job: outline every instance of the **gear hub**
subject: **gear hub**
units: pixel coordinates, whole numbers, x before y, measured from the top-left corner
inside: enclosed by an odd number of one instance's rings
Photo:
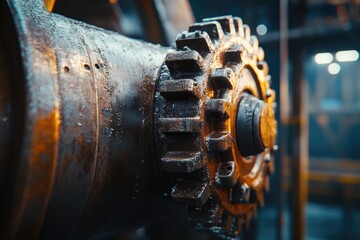
[[[207,230],[228,237],[233,237],[240,234],[243,223],[248,223],[256,212],[257,206],[263,204],[263,192],[268,189],[268,176],[272,169],[271,154],[273,150],[276,134],[276,124],[273,107],[275,93],[270,87],[270,78],[267,64],[264,60],[264,50],[260,48],[256,37],[250,35],[250,29],[240,18],[229,16],[204,19],[202,22],[193,24],[188,31],[178,35],[176,42],[177,51],[168,53],[159,74],[157,82],[155,100],[155,117],[156,143],[159,148],[158,165],[161,173],[173,175],[175,180],[171,195],[175,200],[189,205],[189,218],[200,229]]]

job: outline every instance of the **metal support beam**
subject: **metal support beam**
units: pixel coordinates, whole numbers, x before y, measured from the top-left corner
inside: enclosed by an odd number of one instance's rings
[[[307,84],[303,77],[304,68],[304,60],[302,48],[302,44],[299,42],[295,42],[292,46],[293,75],[293,82],[291,91],[292,93],[292,127],[291,125],[292,133],[291,139],[292,159],[293,159],[292,163],[291,174],[292,178],[291,185],[291,212],[292,240],[301,240],[305,239],[306,233],[306,213],[305,215],[308,188],[307,183],[308,159],[308,125],[307,100]]]
[[[158,43],[166,45],[169,45],[175,41],[177,34],[187,29],[194,21],[194,19],[190,4],[189,4],[188,0],[170,1],[172,0],[136,0],[135,3],[141,17],[143,23],[146,36],[146,40],[154,43]]]
[[[287,138],[286,140],[287,132],[287,124],[289,116],[289,108],[288,104],[289,94],[288,66],[288,22],[288,0],[280,0],[280,67],[280,123],[281,123],[279,128],[280,132],[280,145],[281,147],[279,153],[280,155],[277,164],[276,168],[280,172],[277,174],[278,180],[278,186],[279,192],[277,206],[278,215],[277,230],[277,240],[284,240],[285,210],[286,195],[284,187],[286,159],[287,151]]]

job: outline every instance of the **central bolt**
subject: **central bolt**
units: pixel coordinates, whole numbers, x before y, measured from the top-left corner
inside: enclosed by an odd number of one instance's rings
[[[243,93],[240,101],[237,113],[236,126],[237,141],[241,154],[245,157],[258,154],[264,151],[268,147],[272,147],[274,143],[275,135],[275,126],[276,124],[272,108],[269,108],[267,103],[263,101],[248,93]]]

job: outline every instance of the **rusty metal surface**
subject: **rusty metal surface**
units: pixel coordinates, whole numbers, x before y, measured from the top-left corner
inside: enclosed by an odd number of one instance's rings
[[[102,30],[46,11],[42,1],[28,1],[10,1],[2,4],[2,12],[7,15],[9,23],[14,22],[17,34],[13,39],[20,39],[19,43],[24,72],[25,101],[17,104],[24,106],[25,111],[23,132],[20,138],[23,145],[18,148],[19,158],[15,159],[16,153],[8,160],[18,162],[17,168],[12,170],[17,174],[14,180],[14,189],[9,194],[13,200],[8,215],[2,218],[9,218],[2,227],[2,235],[8,237],[47,238],[56,236],[58,238],[87,237],[100,232],[104,236],[128,229],[143,222],[134,220],[134,209],[126,207],[130,204],[138,206],[135,212],[142,216],[144,221],[155,212],[146,210],[157,187],[150,186],[157,175],[152,165],[153,148],[152,141],[152,102],[156,75],[167,51],[163,48],[145,43],[128,39],[115,33]],[[138,146],[143,146],[142,151],[138,151]],[[160,199],[153,204],[161,204]],[[3,172],[11,169],[4,167]]]
[[[250,35],[250,30],[240,19],[229,16],[207,19],[192,26],[176,38],[177,50],[126,38],[117,33],[108,31],[47,11],[43,1],[10,0],[1,4],[2,21],[1,25],[0,72],[1,80],[0,101],[1,191],[9,193],[2,200],[0,238],[86,239],[91,238],[100,239],[109,238],[159,219],[174,207],[166,195],[170,192],[173,199],[190,205],[190,219],[200,228],[204,227],[221,236],[238,236],[244,222],[249,223],[258,206],[263,204],[263,191],[267,190],[268,176],[272,169],[271,154],[273,150],[276,128],[272,105],[276,97],[271,88],[263,50],[259,48],[257,38]],[[248,108],[247,96],[254,104],[254,108]]]
[[[158,148],[157,155],[160,170],[165,174],[173,174],[175,179],[171,194],[175,201],[189,205],[189,218],[198,229],[210,231],[218,236],[235,238],[241,235],[242,225],[249,225],[251,218],[256,215],[257,207],[264,204],[263,194],[268,188],[268,176],[272,169],[271,154],[275,145],[276,127],[273,106],[275,99],[275,93],[270,87],[267,64],[264,60],[264,52],[258,45],[257,37],[250,35],[249,27],[243,24],[240,18],[228,16],[205,19],[189,27],[188,31],[179,34],[176,41],[177,51],[167,54],[164,64],[159,75],[159,82],[155,97],[155,121],[156,141]]]

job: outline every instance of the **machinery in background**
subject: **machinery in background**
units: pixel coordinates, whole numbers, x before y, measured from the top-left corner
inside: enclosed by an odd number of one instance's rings
[[[1,2],[0,89],[0,188],[4,194],[1,199],[1,238],[53,238],[57,239],[84,238],[109,238],[166,217],[170,209],[182,206],[173,204],[169,197],[188,206],[190,220],[199,229],[209,231],[224,238],[240,236],[243,224],[248,225],[258,206],[264,204],[263,193],[268,187],[268,177],[273,169],[271,155],[275,147],[276,125],[274,114],[275,93],[270,87],[270,79],[263,52],[256,37],[250,35],[250,30],[239,18],[228,16],[206,19],[189,27],[188,31],[180,33],[176,40],[176,48],[168,48],[127,38],[117,33],[108,31],[47,11],[42,0],[29,1],[13,0]]]

